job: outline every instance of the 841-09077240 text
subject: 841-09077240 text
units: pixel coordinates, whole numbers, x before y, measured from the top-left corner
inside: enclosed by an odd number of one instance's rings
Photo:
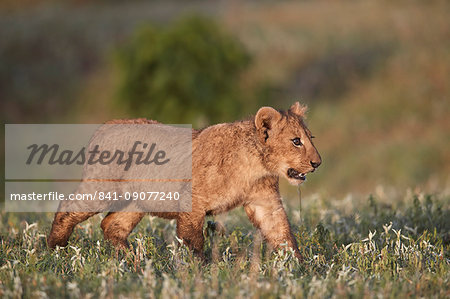
[[[66,196],[64,193],[54,191],[46,193],[38,193],[34,192],[28,193],[10,193],[10,200],[14,201],[18,200],[45,201],[86,200],[86,201],[93,200],[107,201],[111,200],[115,201],[120,200],[158,200],[162,201],[169,200],[180,200],[180,192],[162,192],[158,191],[126,192],[121,193],[115,192],[100,192],[96,191],[93,193],[72,193]]]

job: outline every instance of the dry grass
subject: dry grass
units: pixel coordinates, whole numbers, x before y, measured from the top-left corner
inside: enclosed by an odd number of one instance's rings
[[[350,196],[339,202],[316,195],[306,198],[301,217],[298,210],[290,206],[288,210],[305,262],[299,265],[290,251],[268,252],[261,243],[261,238],[251,227],[242,209],[222,218],[226,231],[222,233],[205,228],[207,264],[201,264],[175,237],[175,222],[146,217],[130,238],[133,248],[129,253],[118,253],[102,239],[98,216],[77,227],[68,247],[51,252],[44,241],[51,222],[51,214],[0,214],[0,296],[7,298],[75,297],[80,298],[142,297],[155,298],[177,297],[190,298],[237,298],[260,297],[313,298],[354,296],[371,298],[388,297],[409,298],[413,296],[421,297],[444,298],[449,296],[450,274],[449,195],[444,193],[432,195],[397,192],[392,194],[378,190],[379,196],[371,197],[366,203]]]

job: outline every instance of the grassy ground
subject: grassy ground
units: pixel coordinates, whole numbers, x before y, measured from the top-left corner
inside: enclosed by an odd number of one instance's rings
[[[213,230],[211,226],[205,226],[207,264],[201,264],[175,237],[175,223],[147,217],[130,237],[133,248],[128,254],[118,253],[103,240],[99,225],[100,217],[89,220],[76,229],[68,246],[50,253],[45,242],[52,214],[0,214],[1,247],[0,254],[0,296],[7,298],[34,297],[104,298],[119,297],[235,297],[310,297],[314,298],[350,296],[372,298],[422,297],[443,298],[450,296],[450,198],[449,194],[416,195],[411,192],[387,194],[379,189],[377,195],[366,198],[346,198],[339,202],[315,195],[304,200],[301,216],[296,201],[292,199],[288,212],[306,262],[299,264],[288,251],[271,252],[265,248],[258,233],[251,227],[242,210],[215,219],[225,230]]]
[[[248,94],[248,100],[242,106],[242,114],[229,117],[239,119],[257,111],[260,106],[267,104],[285,110],[295,99],[310,104],[309,124],[316,138],[315,142],[325,162],[311,179],[305,192],[327,191],[331,194],[345,194],[349,192],[367,192],[379,184],[403,189],[415,185],[433,193],[450,183],[450,117],[450,57],[448,1],[226,1],[221,4],[185,1],[130,1],[126,3],[97,1],[70,1],[57,5],[51,0],[34,1],[36,6],[28,7],[30,0],[18,1],[18,11],[0,8],[0,47],[0,94],[2,98],[0,116],[6,123],[101,123],[110,119],[130,117],[125,110],[113,105],[119,83],[113,56],[118,47],[126,43],[135,30],[145,23],[167,24],[186,13],[205,14],[215,20],[226,30],[240,39],[253,57],[251,66],[241,79],[241,83]],[[142,116],[158,120],[158,115],[150,115],[142,110]]]

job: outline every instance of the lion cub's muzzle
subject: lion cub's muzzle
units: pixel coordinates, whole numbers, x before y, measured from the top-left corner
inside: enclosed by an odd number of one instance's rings
[[[306,178],[306,173],[301,173],[296,170],[292,168],[289,168],[287,172],[288,177],[294,179],[304,181]]]

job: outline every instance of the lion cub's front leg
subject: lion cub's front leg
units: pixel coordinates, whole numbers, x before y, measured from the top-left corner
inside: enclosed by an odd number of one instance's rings
[[[300,261],[304,260],[299,251],[297,243],[291,231],[290,225],[279,194],[278,193],[278,186],[276,186],[276,190],[265,185],[263,188],[253,194],[249,200],[244,206],[244,208],[250,220],[261,232],[265,240],[274,248],[280,247],[281,244],[285,243],[294,250],[296,256]]]
[[[177,219],[177,234],[179,238],[181,238],[190,249],[193,250],[195,255],[201,258],[204,258],[203,252],[204,238],[203,233],[203,229],[205,214],[200,212],[199,213],[193,212],[188,213],[180,213]]]

